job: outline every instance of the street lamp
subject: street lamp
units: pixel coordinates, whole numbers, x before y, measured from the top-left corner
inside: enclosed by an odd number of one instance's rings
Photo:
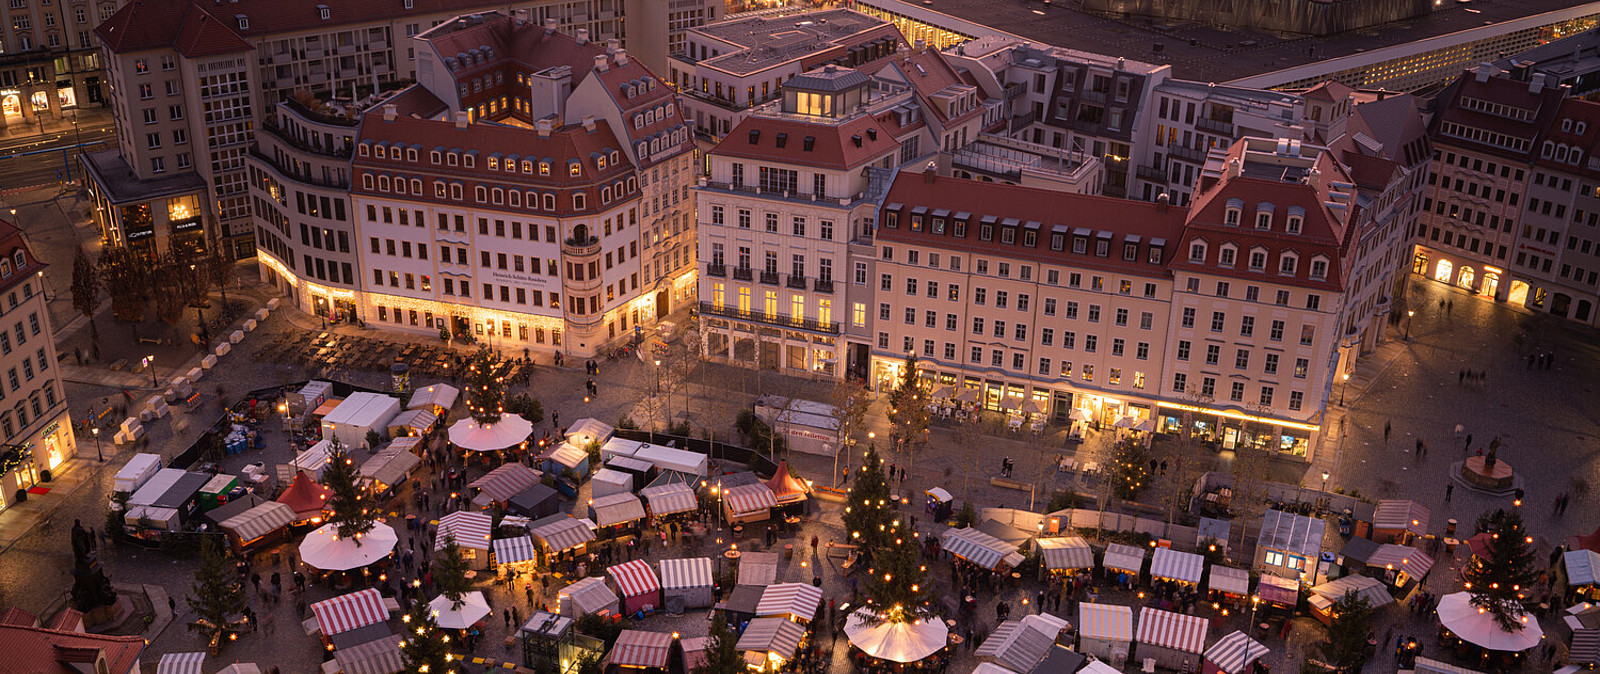
[[[156,373],[154,367],[155,355],[151,355],[147,356],[147,366],[151,374],[152,388],[158,387]]]
[[[1252,605],[1251,618],[1249,628],[1249,636],[1253,636],[1253,632],[1256,626],[1256,615],[1260,600],[1259,595],[1252,595],[1251,599]]]
[[[1344,406],[1345,392],[1347,389],[1350,376],[1347,372],[1342,375],[1343,386],[1342,386],[1339,404],[1342,408]]]
[[[99,440],[100,430],[98,427],[92,427],[91,432],[94,437],[96,445],[98,459],[103,463],[104,459],[101,445]]]
[[[1322,491],[1326,493],[1326,485],[1330,477],[1330,472],[1325,470],[1321,472],[1322,487]]]
[[[1410,342],[1409,334],[1409,330],[1411,326],[1411,320],[1415,314],[1415,310],[1408,310],[1406,326],[1404,333],[1404,337],[1406,341]]]

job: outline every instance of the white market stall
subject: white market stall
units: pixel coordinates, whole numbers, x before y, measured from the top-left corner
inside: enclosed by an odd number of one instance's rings
[[[416,442],[402,443],[399,439],[374,454],[361,465],[359,472],[362,479],[374,484],[381,490],[400,485],[422,461],[421,457],[411,451]]]
[[[507,503],[517,495],[541,481],[542,474],[520,463],[511,462],[501,465],[468,484],[468,487],[479,489],[479,493],[473,497],[472,502],[475,507],[486,508],[495,503]]]
[[[368,588],[311,604],[310,608],[315,619],[315,630],[319,632],[326,638],[363,628],[368,626],[387,622],[389,615],[389,610],[379,590],[375,588]]]
[[[551,553],[559,553],[582,547],[595,539],[594,531],[581,521],[565,514],[557,514],[532,522],[529,527],[529,532],[533,539],[541,543]]]
[[[1143,548],[1115,543],[1109,543],[1102,560],[1102,566],[1108,573],[1117,572],[1125,573],[1132,577],[1133,582],[1137,582],[1144,566],[1146,550]]]
[[[1015,567],[1021,560],[1021,555],[1017,553],[1017,547],[974,528],[952,529],[940,538],[941,547],[946,551],[978,567],[991,570],[999,570],[1005,567]]]
[[[1207,582],[1207,590],[1234,597],[1245,597],[1249,595],[1249,574],[1247,570],[1211,565]]]
[[[806,624],[815,618],[822,602],[823,590],[807,583],[779,583],[766,586],[756,609],[756,617],[779,617]]]
[[[651,517],[660,518],[681,513],[694,512],[699,509],[698,499],[694,490],[688,485],[681,483],[670,483],[666,484],[649,486],[640,491],[640,495],[645,499]]]
[[[314,568],[325,571],[343,571],[365,567],[382,559],[392,552],[399,539],[393,528],[382,522],[375,522],[373,529],[355,539],[337,537],[333,524],[327,524],[308,534],[299,547],[301,561]]]
[[[1200,555],[1157,546],[1154,550],[1151,560],[1150,576],[1154,579],[1163,579],[1191,585],[1198,585],[1202,577],[1205,559]]]
[[[459,394],[459,390],[451,385],[441,383],[438,383],[416,389],[408,403],[407,409],[417,410],[421,409],[430,411],[441,416],[447,413],[453,406]]]
[[[449,440],[453,445],[466,450],[482,452],[497,451],[513,447],[527,440],[532,431],[532,424],[517,414],[509,413],[502,415],[499,421],[492,424],[480,424],[471,417],[464,418],[451,425],[448,432]]]
[[[1134,634],[1132,609],[1128,606],[1082,602],[1079,606],[1079,652],[1097,657],[1119,667],[1126,661],[1129,655]]]
[[[1137,658],[1148,664],[1152,659],[1157,667],[1193,672],[1198,666],[1204,649],[1208,626],[1206,618],[1161,610],[1146,606],[1141,608],[1136,636]]]
[[[1053,572],[1072,572],[1092,570],[1095,564],[1094,552],[1085,540],[1076,536],[1040,538],[1034,540],[1034,544],[1039,550],[1046,567]]]
[[[746,654],[746,662],[760,662],[776,671],[782,671],[783,665],[793,658],[805,634],[805,626],[780,618],[756,618],[748,623],[736,642],[736,650]]]
[[[612,439],[615,429],[612,425],[605,423],[593,418],[584,418],[575,421],[565,432],[564,439],[568,442],[581,448],[591,443],[599,443],[603,445]]]
[[[219,527],[228,534],[236,550],[242,550],[276,533],[284,531],[296,518],[296,513],[287,505],[276,502],[265,502],[219,523]]]
[[[980,661],[997,663],[1017,672],[1031,672],[1046,656],[1055,642],[1064,621],[1042,614],[1002,622],[978,648],[975,654]]]
[[[600,531],[604,531],[614,527],[613,532],[618,532],[643,520],[646,516],[643,504],[638,497],[631,493],[623,492],[595,498],[591,502],[589,506],[590,517]]]
[[[1520,630],[1508,632],[1501,628],[1491,613],[1481,611],[1471,604],[1471,594],[1467,592],[1458,592],[1440,597],[1436,610],[1441,625],[1457,638],[1490,651],[1513,652],[1524,651],[1540,644],[1544,634],[1536,618],[1525,613],[1518,617],[1523,626]]]
[[[163,654],[156,667],[156,674],[202,674],[205,652],[178,652]]]
[[[757,552],[743,551],[739,559],[736,584],[742,586],[765,587],[775,583],[777,579],[780,554],[775,552]]]
[[[1270,653],[1269,649],[1239,630],[1223,637],[1205,651],[1202,674],[1244,674],[1253,662]]]
[[[492,612],[482,592],[472,591],[461,595],[461,600],[458,604],[442,594],[429,602],[436,623],[439,627],[449,629],[467,629]]]
[[[851,644],[872,658],[900,663],[917,662],[945,648],[948,642],[948,628],[944,622],[936,618],[902,623],[883,621],[873,623],[869,609],[861,608],[852,613],[846,622],[845,633]]]
[[[619,614],[620,600],[606,583],[604,577],[592,576],[578,580],[558,591],[558,606],[560,615],[574,619],[591,614],[598,614],[612,616]]]
[[[333,442],[330,438],[319,441],[304,451],[297,454],[290,464],[294,470],[304,472],[319,481],[331,458]],[[345,449],[348,453],[350,445],[346,444]]]
[[[681,613],[686,608],[710,608],[715,602],[715,591],[714,564],[712,558],[694,558],[664,559],[658,563],[663,600],[669,612]]]
[[[424,409],[410,409],[397,413],[387,424],[387,433],[394,437],[420,436],[426,433],[437,421],[437,417],[432,411]]]
[[[1394,602],[1393,598],[1385,588],[1381,581],[1362,575],[1350,575],[1310,588],[1311,595],[1307,601],[1315,617],[1327,625],[1331,620],[1331,608],[1337,601],[1348,593],[1353,592],[1367,600],[1370,607],[1375,610]]]
[[[455,511],[446,514],[438,519],[434,547],[435,551],[442,550],[452,541],[457,545],[470,567],[477,569],[486,569],[488,565],[488,554],[491,544],[493,517],[486,513],[471,511]]]
[[[592,495],[597,498],[603,496],[608,496],[618,494],[629,493],[633,492],[633,474],[607,468],[602,468],[593,474],[590,481]]]
[[[376,393],[358,392],[350,395],[321,421],[324,438],[336,438],[347,447],[369,448],[367,434],[370,430],[386,436],[389,421],[400,412],[400,401],[394,397]]]

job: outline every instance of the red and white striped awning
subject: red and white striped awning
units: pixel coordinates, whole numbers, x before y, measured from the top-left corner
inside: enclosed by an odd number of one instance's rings
[[[756,617],[778,616],[783,617],[792,616],[807,621],[815,617],[823,596],[822,589],[806,583],[782,583],[766,586],[756,608]]]
[[[1173,649],[1179,651],[1199,654],[1203,652],[1208,624],[1205,618],[1160,610],[1149,607],[1142,607],[1139,617],[1136,635],[1137,643]]]
[[[388,611],[385,607],[379,590],[370,588],[312,604],[310,608],[317,619],[319,628],[325,637],[377,623],[387,621]]]
[[[492,516],[485,513],[469,511],[455,511],[441,517],[437,526],[435,545],[435,550],[442,550],[447,543],[447,539],[453,539],[457,546],[464,549],[489,550],[491,544]]]
[[[1427,533],[1430,517],[1430,510],[1425,506],[1412,500],[1388,499],[1379,501],[1373,516],[1373,526],[1375,530],[1395,531],[1404,530],[1421,535]]]
[[[672,637],[669,633],[634,630],[623,630],[619,635],[610,653],[611,664],[627,667],[644,667],[663,668],[667,666],[672,644]]]
[[[660,590],[660,582],[655,572],[645,560],[635,560],[630,562],[609,567],[608,573],[620,594],[624,597],[635,597]]]
[[[1397,571],[1402,571],[1414,578],[1421,578],[1425,576],[1433,564],[1433,560],[1421,551],[1413,547],[1394,544],[1382,544],[1369,558],[1366,564],[1370,567],[1390,569]]]
[[[169,653],[162,656],[156,667],[156,674],[201,674],[205,652],[182,652],[180,653]]]
[[[503,503],[540,481],[541,473],[519,463],[507,463],[491,471],[468,485],[480,489],[481,495],[487,495],[490,500]]]
[[[768,486],[762,483],[757,483],[728,488],[725,493],[725,502],[730,512],[736,515],[755,512],[776,507],[777,503],[774,494]]]

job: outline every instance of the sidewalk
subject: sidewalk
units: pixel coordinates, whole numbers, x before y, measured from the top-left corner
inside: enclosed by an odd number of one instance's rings
[[[5,508],[5,516],[0,518],[0,555],[8,550],[37,526],[47,526],[56,531],[66,532],[70,527],[71,522],[56,522],[52,516],[59,507],[86,485],[95,483],[100,479],[102,471],[112,464],[113,453],[107,453],[107,463],[101,463],[92,457],[72,457],[63,464],[69,469],[48,483],[42,483],[38,486],[49,488],[49,492],[45,494],[29,494],[27,500]],[[100,528],[104,521],[84,523],[86,527]]]
[[[1322,487],[1322,472],[1328,472],[1327,488],[1332,489],[1339,486],[1344,437],[1348,433],[1347,416],[1350,411],[1375,384],[1398,362],[1411,351],[1414,344],[1397,335],[1362,358],[1348,380],[1335,383],[1323,426],[1320,446],[1315,453],[1313,461],[1307,466],[1300,485]]]
[[[84,107],[76,109],[62,110],[59,116],[44,119],[42,124],[35,118],[8,124],[0,129],[0,142],[22,140],[51,134],[86,130],[90,127],[113,124],[114,120],[111,109],[107,107]],[[75,128],[73,115],[76,111],[77,123]]]

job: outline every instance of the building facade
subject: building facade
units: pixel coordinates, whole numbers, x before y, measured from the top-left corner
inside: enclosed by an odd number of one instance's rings
[[[4,438],[0,451],[0,507],[9,506],[26,497],[21,492],[63,470],[65,462],[83,449],[76,440],[61,380],[43,278],[44,264],[37,259],[24,241],[21,230],[8,221],[0,220],[0,294],[5,299],[0,314],[0,367],[5,379],[0,384],[0,432]]]
[[[57,3],[44,0],[15,0],[0,7],[0,128],[38,124],[42,119],[62,118],[63,112],[81,107],[104,105],[108,92],[105,87],[100,41],[94,32],[94,26],[109,18],[123,3],[113,0],[81,0]]]
[[[360,264],[356,308],[363,320],[390,328],[482,341],[498,347],[593,355],[608,344],[631,338],[675,309],[695,300],[694,231],[689,191],[693,173],[692,132],[673,91],[626,51],[510,17],[493,13],[459,17],[417,36],[419,83],[367,112],[358,131],[352,163],[351,209]]]

